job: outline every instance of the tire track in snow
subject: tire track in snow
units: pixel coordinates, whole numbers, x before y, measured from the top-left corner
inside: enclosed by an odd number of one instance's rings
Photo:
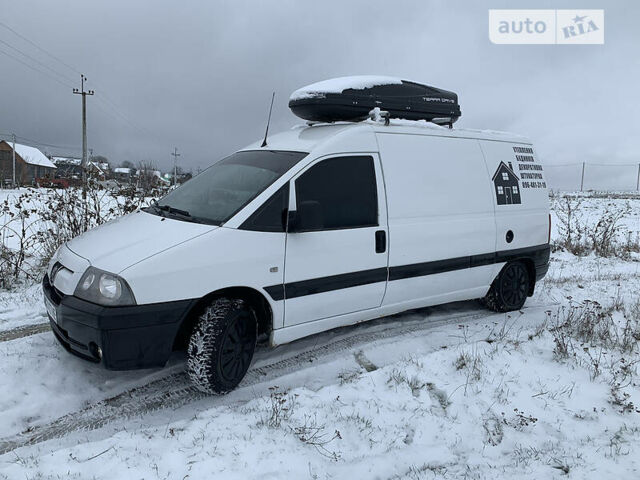
[[[4,342],[13,340],[24,337],[46,332],[50,330],[49,322],[45,323],[42,323],[17,327],[9,330],[0,331],[0,342]]]
[[[169,408],[176,409],[201,399],[209,398],[211,406],[225,404],[225,396],[212,396],[201,392],[191,385],[185,372],[178,372],[131,389],[114,396],[90,405],[81,410],[67,414],[46,424],[35,426],[19,434],[0,439],[0,456],[19,448],[62,437],[72,432],[97,430],[114,421],[126,420],[156,411]],[[408,324],[399,323],[382,330],[358,332],[332,342],[316,346],[293,355],[259,367],[251,368],[237,390],[243,389],[265,382],[270,382],[277,378],[323,358],[332,358],[336,353],[369,343],[393,340],[405,335],[431,330],[443,325],[488,318],[497,314],[485,311],[447,316],[438,320],[428,318]],[[531,313],[549,308],[549,305],[526,308],[525,313]]]

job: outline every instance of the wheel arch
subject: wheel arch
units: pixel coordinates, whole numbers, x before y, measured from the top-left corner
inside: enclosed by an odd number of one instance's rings
[[[534,292],[536,281],[536,270],[534,262],[531,258],[523,257],[525,258],[519,259],[525,266],[527,270],[529,277],[529,287],[528,296],[531,297]]]
[[[256,314],[258,321],[258,336],[259,340],[266,335],[268,338],[273,328],[273,311],[269,302],[264,294],[254,288],[242,286],[235,286],[221,289],[211,292],[196,301],[184,318],[179,327],[174,339],[173,346],[173,350],[182,350],[186,349],[191,334],[199,316],[210,303],[213,299],[221,297],[234,298],[240,298],[244,300],[249,304]]]
[[[536,270],[534,261],[530,258],[526,257],[520,257],[511,259],[507,262],[503,266],[496,277],[496,281],[500,275],[505,268],[510,264],[518,262],[522,263],[525,267],[527,271],[529,278],[529,290],[527,294],[528,298],[532,296],[534,292],[536,280]]]

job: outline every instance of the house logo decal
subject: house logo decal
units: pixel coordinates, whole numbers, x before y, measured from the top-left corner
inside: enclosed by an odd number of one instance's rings
[[[500,163],[493,177],[494,186],[498,205],[521,204],[521,200],[519,180],[512,168],[503,162]]]

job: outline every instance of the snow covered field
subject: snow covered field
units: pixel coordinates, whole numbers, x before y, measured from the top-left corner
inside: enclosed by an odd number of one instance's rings
[[[640,334],[639,255],[631,249],[624,258],[578,257],[563,251],[553,252],[550,271],[520,314],[492,314],[473,301],[415,311],[311,337],[271,351],[261,350],[241,387],[225,397],[205,397],[194,390],[185,379],[183,359],[178,354],[165,369],[128,372],[108,372],[68,355],[48,332],[37,326],[46,321],[38,285],[0,296],[0,478],[169,478],[296,478],[419,479],[442,478],[638,478],[640,474],[640,388],[637,373]],[[621,242],[640,231],[640,198],[585,197],[578,211],[586,224],[595,224],[610,206],[629,209],[622,222]]]

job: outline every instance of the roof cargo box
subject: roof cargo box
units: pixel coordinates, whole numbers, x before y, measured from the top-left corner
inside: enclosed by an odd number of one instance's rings
[[[437,88],[393,77],[373,76],[352,76],[332,79],[312,84],[297,90],[290,97],[289,106],[293,113],[303,119],[316,122],[359,121],[366,119],[370,111],[376,107],[388,112],[390,117],[417,120],[437,121],[435,123],[454,123],[461,115],[457,94]]]

